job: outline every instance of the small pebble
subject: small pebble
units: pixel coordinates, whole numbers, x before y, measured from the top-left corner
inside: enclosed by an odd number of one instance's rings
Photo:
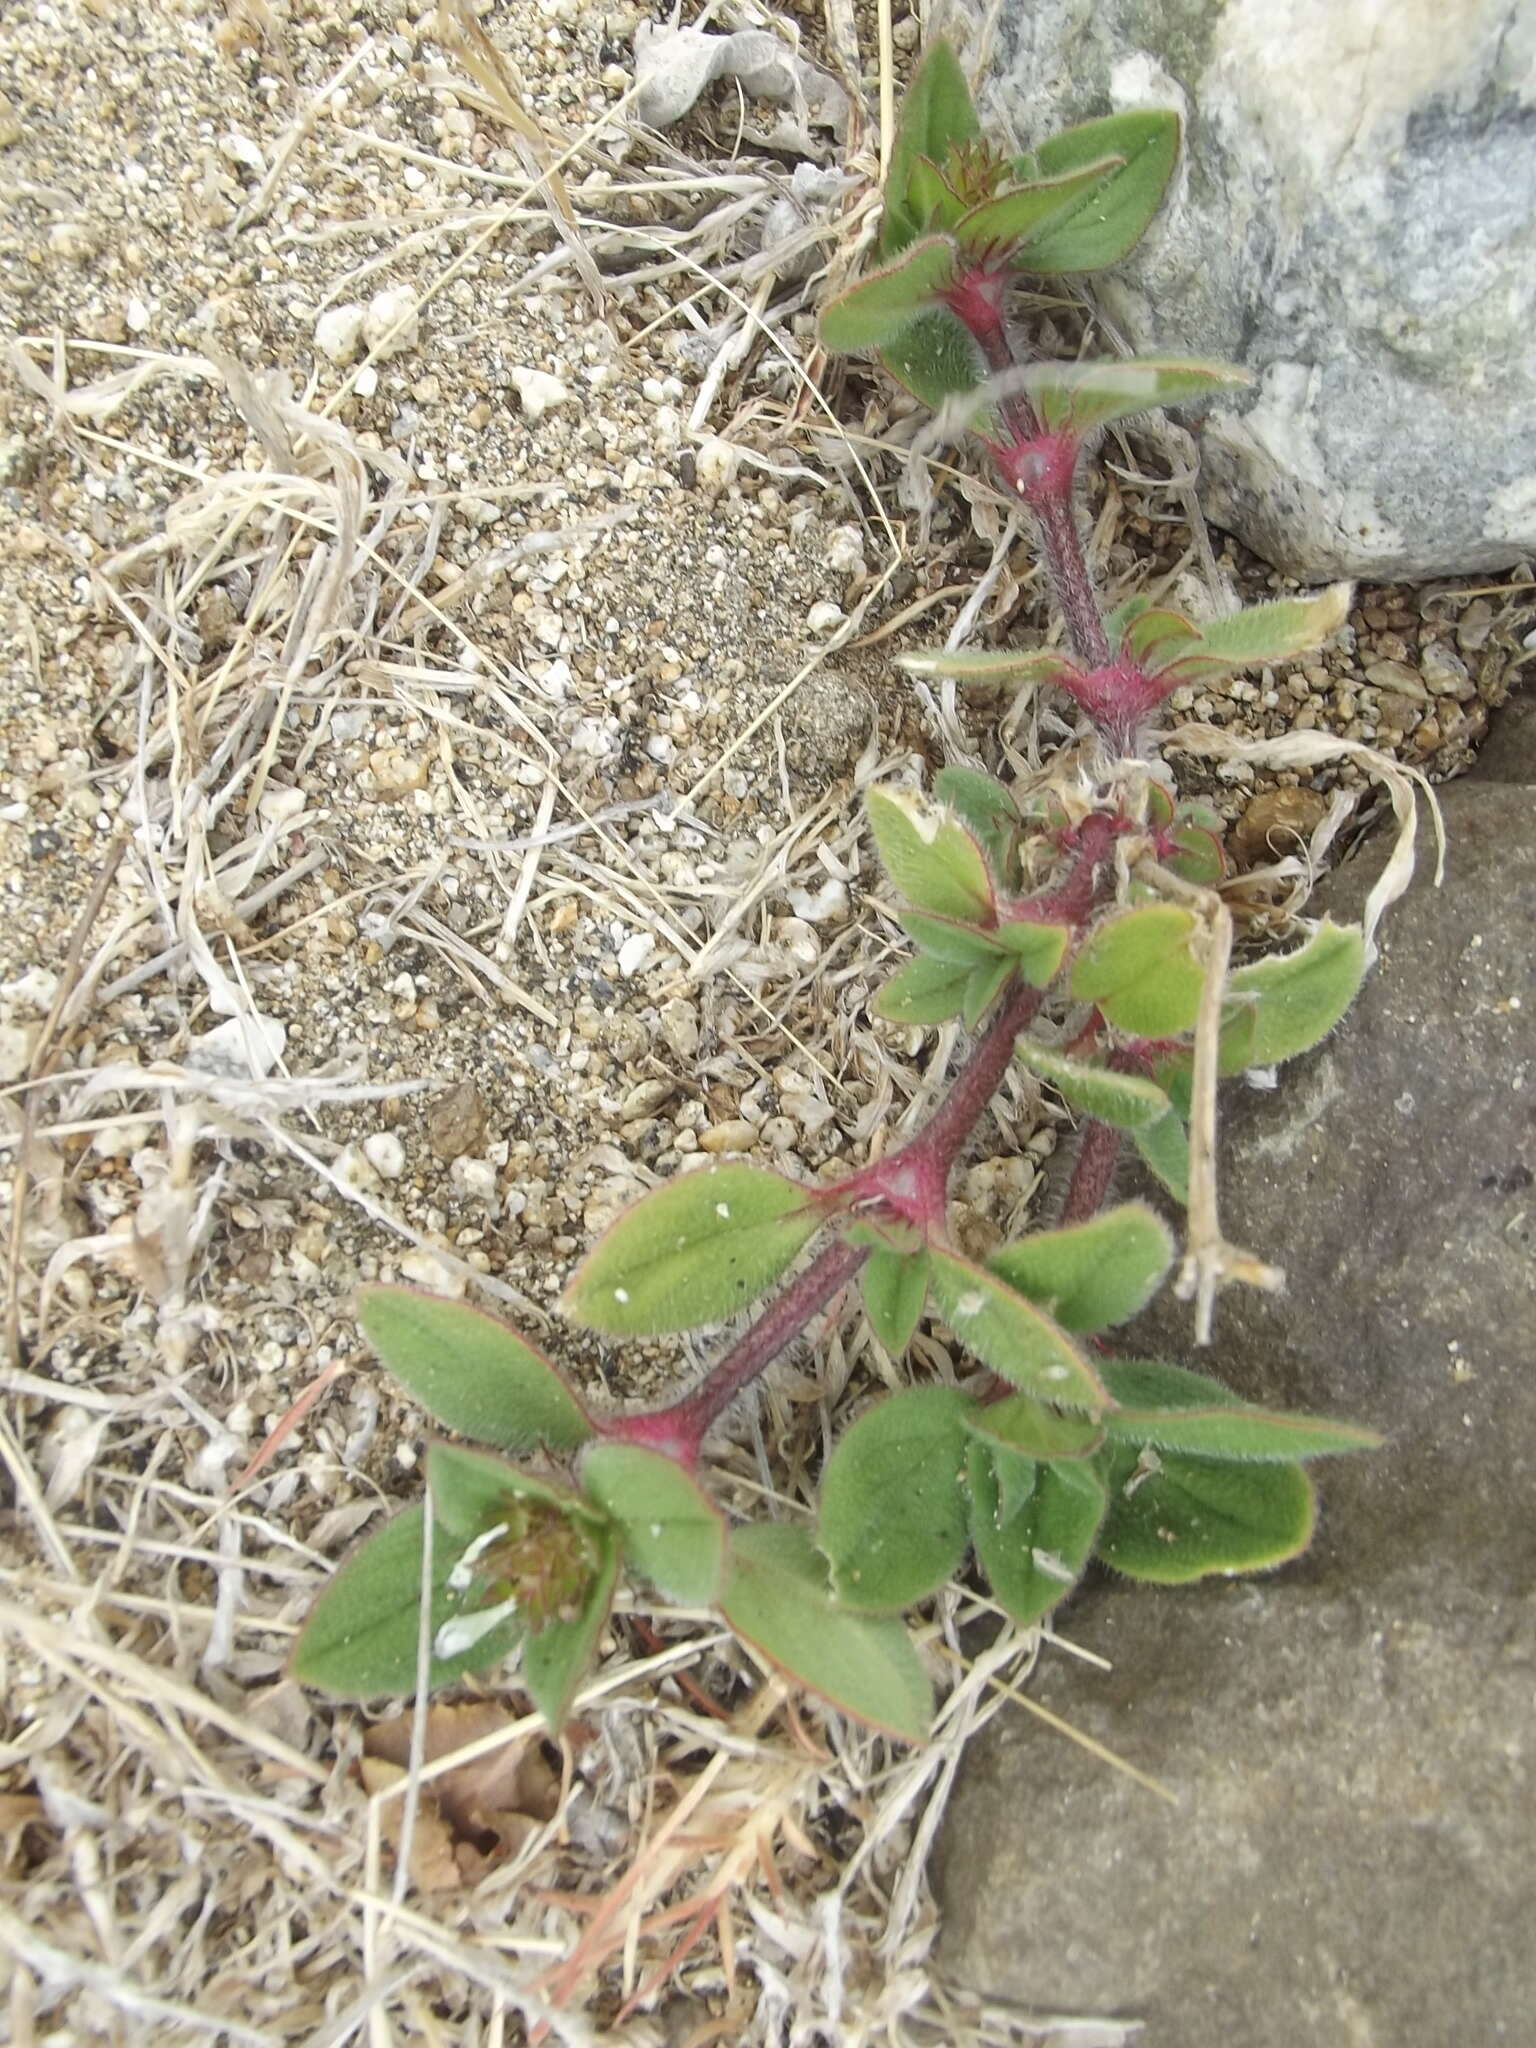
[[[548,411],[568,403],[571,397],[570,389],[558,378],[540,370],[520,367],[512,370],[510,380],[517,393],[523,413],[532,421],[537,421]]]
[[[406,1157],[403,1145],[398,1136],[391,1132],[377,1132],[364,1139],[362,1149],[369,1164],[381,1179],[388,1181],[400,1178],[406,1168]]]
[[[826,541],[826,555],[829,566],[836,573],[847,576],[862,576],[865,572],[864,539],[860,529],[852,525],[840,525],[829,531]]]
[[[425,1119],[429,1147],[438,1158],[451,1162],[476,1150],[484,1136],[488,1120],[487,1105],[474,1081],[463,1080],[435,1102]]]
[[[353,361],[361,348],[366,309],[360,304],[348,303],[331,307],[321,314],[315,325],[314,334],[315,345],[325,356],[338,365],[345,365]]]
[[[1430,694],[1417,670],[1398,660],[1384,660],[1372,663],[1365,670],[1366,681],[1379,690],[1426,703],[1430,701]]]
[[[416,294],[409,286],[402,285],[383,289],[370,300],[363,319],[362,336],[370,352],[380,359],[386,359],[415,346],[419,336],[419,319]]]
[[[736,475],[740,460],[739,451],[734,445],[717,436],[705,436],[694,451],[695,472],[698,484],[707,491],[720,491],[726,488]]]
[[[758,1133],[755,1127],[744,1119],[732,1119],[710,1127],[699,1134],[699,1146],[709,1153],[745,1152],[751,1150],[757,1142]]]
[[[1231,837],[1232,852],[1246,866],[1296,853],[1327,813],[1327,798],[1314,790],[1282,786],[1259,794],[1250,801]]]

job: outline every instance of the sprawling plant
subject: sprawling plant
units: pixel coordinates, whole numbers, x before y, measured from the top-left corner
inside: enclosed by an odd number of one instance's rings
[[[1306,1460],[1375,1441],[1354,1426],[1258,1408],[1180,1364],[1112,1355],[1100,1336],[1144,1307],[1176,1263],[1173,1233],[1146,1202],[1108,1204],[1116,1160],[1127,1139],[1188,1216],[1176,1283],[1205,1336],[1218,1287],[1279,1277],[1221,1237],[1213,1176],[1217,1079],[1302,1053],[1339,1023],[1364,972],[1362,932],[1323,920],[1295,950],[1233,969],[1219,819],[1174,795],[1155,757],[1156,714],[1174,687],[1315,647],[1344,618],[1348,590],[1261,606],[1203,625],[1140,598],[1103,613],[1084,557],[1073,500],[1084,444],[1109,421],[1238,381],[1225,367],[1181,360],[1024,362],[1008,315],[1008,290],[1018,275],[1088,273],[1123,257],[1155,213],[1178,151],[1177,117],[1153,110],[1091,121],[1010,160],[986,143],[952,52],[932,47],[909,92],[885,190],[879,267],[824,310],[828,348],[873,351],[917,396],[973,427],[1034,524],[1065,624],[1067,650],[909,655],[913,671],[1003,677],[1065,690],[1098,742],[1026,799],[971,768],[944,768],[929,795],[887,788],[869,797],[869,823],[915,953],[880,992],[878,1014],[917,1027],[961,1018],[976,1040],[928,1124],[838,1183],[811,1187],[750,1162],[680,1173],[618,1220],[579,1266],[562,1299],[568,1317],[617,1340],[701,1329],[767,1304],[692,1390],[657,1410],[594,1413],[520,1335],[468,1307],[383,1285],[362,1292],[362,1329],[399,1381],[455,1437],[429,1447],[426,1503],[406,1509],[339,1570],[312,1612],[293,1657],[298,1676],[343,1697],[392,1693],[445,1682],[520,1654],[523,1682],[552,1728],[559,1725],[594,1654],[621,1569],[674,1605],[717,1611],[760,1655],[848,1713],[915,1741],[928,1727],[930,1684],[901,1617],[973,1561],[1018,1624],[1039,1622],[1099,1558],[1128,1577],[1172,1583],[1275,1565],[1306,1546],[1315,1514]],[[920,1384],[868,1407],[841,1436],[824,1469],[815,1520],[729,1522],[700,1472],[708,1432],[729,1404],[856,1279],[878,1342],[899,1355],[925,1315],[940,1319],[975,1370],[960,1384]],[[1061,1221],[977,1261],[963,1254],[947,1229],[948,1183],[972,1132],[1016,1060],[1078,1113],[1081,1130]]]

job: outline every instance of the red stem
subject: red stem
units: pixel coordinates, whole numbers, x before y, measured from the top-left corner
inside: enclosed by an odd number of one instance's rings
[[[1101,1209],[1109,1194],[1120,1150],[1121,1134],[1115,1127],[1093,1119],[1082,1130],[1060,1220],[1064,1226],[1087,1221]]]
[[[869,1248],[840,1239],[827,1246],[750,1329],[724,1354],[695,1389],[669,1407],[598,1420],[597,1427],[604,1436],[658,1450],[691,1469],[696,1464],[706,1432],[731,1401],[785,1349],[870,1257]]]
[[[696,1464],[707,1431],[732,1400],[782,1352],[865,1263],[871,1249],[839,1239],[828,1245],[686,1396],[664,1408],[599,1419],[596,1426],[603,1436],[657,1450],[691,1469]],[[948,1179],[955,1161],[1006,1072],[1017,1034],[1032,1020],[1044,998],[1041,991],[1020,984],[1011,991],[928,1125],[894,1153],[824,1192],[844,1208],[853,1200],[869,1200],[928,1225],[942,1224]]]
[[[999,410],[1012,442],[999,466],[1009,487],[1024,499],[1035,517],[1045,558],[1074,652],[1092,667],[1105,667],[1111,660],[1110,647],[1077,526],[1073,502],[1073,464],[1063,473],[1058,463],[1029,464],[1028,445],[1047,439],[1041,421],[1026,398],[1016,393],[1002,400]],[[970,331],[992,376],[1001,376],[1018,367],[1018,358],[1001,312],[1001,295],[996,278],[964,277],[944,298]],[[1027,489],[1015,466],[1017,462],[1037,480]]]

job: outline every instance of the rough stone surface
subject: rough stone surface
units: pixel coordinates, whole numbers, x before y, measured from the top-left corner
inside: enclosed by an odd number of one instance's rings
[[[1451,850],[1445,888],[1418,887],[1384,925],[1381,963],[1343,1030],[1266,1095],[1239,1093],[1226,1135],[1224,1197],[1228,1233],[1286,1264],[1287,1296],[1225,1298],[1209,1367],[1250,1397],[1359,1417],[1389,1434],[1384,1451],[1324,1467],[1322,1530],[1308,1557],[1272,1578],[1167,1591],[1097,1582],[1063,1612],[1063,1631],[1115,1663],[1107,1679],[1056,1658],[1039,1686],[1044,1701],[1170,1787],[1172,1807],[1021,1715],[995,1723],[968,1761],[937,1860],[949,1966],[959,1978],[1032,2003],[1146,2016],[1149,2048],[1291,2048],[1320,2041],[1369,2048],[1442,2048],[1447,2041],[1529,2042],[1536,2003],[1536,1792],[1530,1776],[1536,1665],[1536,1047],[1536,789],[1496,777],[1521,765],[1516,731],[1507,767],[1442,791]],[[1132,1334],[1136,1347],[1188,1358],[1187,1313],[1159,1315]],[[1332,908],[1354,914],[1382,857],[1377,850],[1334,879]]]
[[[1536,14],[1512,0],[1301,0],[1043,0],[1000,10],[982,104],[1023,142],[1069,121],[1141,104],[1175,105],[1186,115],[1188,150],[1164,215],[1121,271],[1103,284],[1102,302],[1132,347],[1216,355],[1251,369],[1258,383],[1249,403],[1213,409],[1202,442],[1206,510],[1278,566],[1297,577],[1416,575],[1509,566],[1536,541]],[[955,0],[957,33],[977,20],[977,0]]]

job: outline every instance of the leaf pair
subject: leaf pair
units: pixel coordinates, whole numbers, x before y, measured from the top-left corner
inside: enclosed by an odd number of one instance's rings
[[[1010,904],[1002,916],[996,870],[1011,868],[1018,815],[1002,786],[970,771],[945,771],[940,802],[910,791],[872,791],[866,806],[878,849],[892,882],[910,906],[900,920],[918,948],[918,957],[895,975],[876,1000],[877,1013],[893,1021],[928,1025],[959,1015],[972,1028],[1016,977],[1044,987],[1059,969],[1071,936],[1069,926],[1023,914],[1024,906]]]
[[[1153,606],[1146,598],[1131,598],[1105,621],[1112,642],[1146,674],[1162,679],[1170,690],[1180,684],[1216,679],[1256,665],[1293,659],[1320,646],[1348,619],[1353,587],[1341,582],[1309,598],[1283,599],[1256,605],[1200,627],[1172,609]]]
[[[1139,1405],[1109,1406],[1097,1418],[1071,1414],[1022,1393],[985,1406],[954,1387],[918,1387],[884,1401],[860,1418],[835,1451],[824,1479],[817,1533],[839,1603],[863,1614],[895,1613],[937,1592],[973,1549],[1001,1604],[1022,1625],[1037,1621],[1077,1582],[1095,1550],[1127,1575],[1173,1582],[1278,1563],[1303,1548],[1312,1529],[1312,1488],[1295,1466],[1307,1458],[1365,1448],[1376,1440],[1367,1431],[1248,1406],[1213,1382],[1179,1368],[1143,1361],[1107,1366],[1105,1380]]]
[[[1364,936],[1358,926],[1340,926],[1325,918],[1301,947],[1239,968],[1227,976],[1219,1049],[1219,1070],[1225,1075],[1279,1063],[1314,1047],[1338,1025],[1357,993],[1365,970]],[[1108,1024],[1132,1038],[1167,1041],[1193,1030],[1203,987],[1203,971],[1192,950],[1198,922],[1183,906],[1152,903],[1117,914],[1096,928],[1074,959],[1069,985],[1073,997],[1092,1004]],[[1188,1111],[1193,1054],[1184,1048],[1161,1055],[1155,1076],[1119,1072],[1102,1060],[1073,1058],[1025,1038],[1016,1047],[1017,1057],[1081,1113],[1128,1132],[1149,1169],[1182,1202],[1188,1193],[1188,1142],[1183,1119]]]
[[[887,171],[880,253],[889,259],[935,228],[956,229],[963,218],[962,195],[982,202],[972,241],[1028,245],[1020,251],[1017,268],[1048,274],[1098,270],[1119,261],[1143,235],[1162,200],[1179,148],[1179,120],[1171,111],[1143,110],[1092,121],[1051,137],[1010,165],[986,157],[986,176],[966,175],[980,143],[980,125],[968,86],[950,43],[940,37],[930,43],[905,95]],[[1070,211],[1063,211],[1060,186],[1083,179]],[[1031,193],[1057,187],[1055,201],[1040,204],[1038,218]]]
[[[686,1605],[711,1605],[720,1595],[725,1569],[725,1518],[687,1473],[661,1454],[621,1443],[594,1443],[582,1457],[579,1492],[480,1451],[434,1442],[428,1453],[428,1501],[432,1522],[429,1685],[492,1668],[521,1647],[523,1683],[551,1730],[558,1730],[596,1650],[622,1563],[668,1598]],[[291,1659],[294,1675],[339,1697],[362,1698],[414,1689],[417,1673],[419,1616],[427,1508],[411,1506],[364,1543],[333,1578],[311,1612]]]
[[[822,314],[822,339],[831,351],[878,349],[889,372],[934,409],[982,381],[983,363],[969,332],[941,300],[946,292],[989,267],[1043,275],[1099,270],[1119,260],[1144,233],[1159,205],[1178,153],[1179,121],[1171,111],[1137,111],[1090,122],[1049,139],[1010,165],[982,145],[972,98],[951,46],[941,39],[931,44],[906,94],[886,178],[879,253],[885,266],[831,303]]]
[[[1109,668],[1090,672],[1058,650],[928,649],[899,654],[897,663],[910,673],[925,678],[952,676],[977,683],[1054,685],[1088,703],[1108,689],[1125,696],[1136,684],[1147,708],[1182,684],[1213,680],[1257,665],[1293,659],[1320,646],[1348,617],[1352,586],[1339,583],[1309,599],[1284,599],[1253,606],[1200,628],[1179,613],[1138,596],[1108,615],[1105,626],[1116,658]],[[1171,401],[1180,382],[1210,390],[1242,379],[1215,366],[1150,362],[1107,365],[1043,365],[1020,374],[1010,384],[1030,397],[1049,424],[1082,432],[1096,422]],[[982,405],[990,409],[993,399],[983,393]]]
[[[1174,1246],[1167,1228],[1144,1203],[1132,1201],[1083,1223],[1036,1233],[998,1250],[981,1266],[942,1246],[880,1244],[863,1268],[864,1299],[874,1332],[892,1354],[904,1350],[930,1295],[968,1351],[1012,1384],[1054,1402],[1095,1410],[1108,1399],[1098,1376],[1067,1333],[1093,1333],[1127,1320],[1152,1298],[1171,1261]]]

